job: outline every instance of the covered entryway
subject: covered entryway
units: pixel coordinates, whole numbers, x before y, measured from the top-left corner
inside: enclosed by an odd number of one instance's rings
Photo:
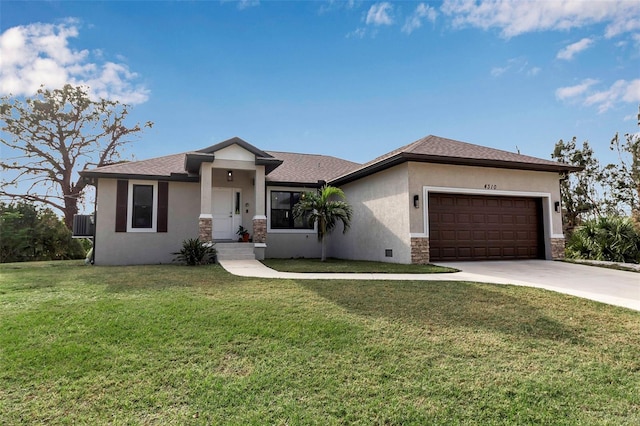
[[[232,240],[236,238],[235,232],[241,223],[241,213],[240,209],[241,193],[239,189],[233,188],[217,187],[213,189],[212,203],[213,223],[213,240]]]
[[[431,261],[468,260],[544,259],[544,250],[542,202],[540,198],[457,194],[429,193],[428,201],[429,241],[429,253]]]

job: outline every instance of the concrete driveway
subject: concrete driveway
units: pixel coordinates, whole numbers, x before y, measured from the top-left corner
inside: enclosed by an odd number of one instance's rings
[[[239,276],[281,279],[335,279],[358,280],[385,280],[464,281],[500,284],[510,284],[542,288],[640,311],[640,273],[615,270],[592,266],[542,260],[474,262],[443,262],[439,264],[461,270],[461,272],[437,274],[330,273],[295,273],[274,271],[255,259],[249,260],[218,260],[222,267],[232,274]]]
[[[442,262],[438,264],[455,268],[467,273],[488,278],[495,277],[497,282],[507,282],[517,285],[537,287],[624,307],[640,311],[640,273],[622,271],[593,266],[561,262],[540,260],[519,261]]]

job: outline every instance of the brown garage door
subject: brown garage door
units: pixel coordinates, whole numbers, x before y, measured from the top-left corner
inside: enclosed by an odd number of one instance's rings
[[[451,194],[429,194],[429,233],[430,257],[432,261],[455,260],[491,260],[544,258],[542,237],[542,223],[541,200],[533,198],[486,196]]]

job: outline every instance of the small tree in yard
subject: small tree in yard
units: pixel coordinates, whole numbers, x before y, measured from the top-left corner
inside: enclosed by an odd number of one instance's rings
[[[561,180],[560,186],[563,209],[563,225],[568,234],[586,219],[600,216],[603,205],[601,197],[597,189],[601,187],[602,175],[599,163],[592,149],[587,141],[583,142],[582,148],[578,147],[575,136],[571,141],[565,142],[561,140],[555,145],[552,158],[561,163],[581,167],[581,171],[573,172]]]
[[[63,88],[51,90],[42,88],[33,97],[22,100],[10,95],[0,99],[0,142],[8,148],[0,159],[0,170],[12,172],[11,177],[4,173],[3,180],[0,184],[0,196],[30,203],[43,203],[63,213],[65,225],[71,230],[74,216],[78,211],[78,203],[88,182],[79,177],[77,172],[88,166],[101,166],[119,161],[121,148],[129,141],[128,137],[143,130],[138,123],[129,128],[124,123],[129,111],[129,107],[116,101],[102,99],[95,101],[90,99],[87,88],[67,84]],[[144,127],[151,127],[152,123],[148,121]]]
[[[300,201],[293,207],[293,213],[295,217],[302,217],[306,219],[311,226],[318,223],[318,238],[321,243],[321,261],[326,261],[326,235],[332,232],[338,222],[343,222],[343,233],[346,233],[349,228],[353,212],[351,207],[345,200],[346,198],[344,193],[341,189],[326,185],[316,192],[307,192],[301,195]]]

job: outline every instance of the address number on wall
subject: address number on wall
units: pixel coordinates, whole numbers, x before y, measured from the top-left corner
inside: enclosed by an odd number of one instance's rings
[[[484,187],[484,189],[495,190],[497,189],[497,185],[495,184],[485,184]]]

